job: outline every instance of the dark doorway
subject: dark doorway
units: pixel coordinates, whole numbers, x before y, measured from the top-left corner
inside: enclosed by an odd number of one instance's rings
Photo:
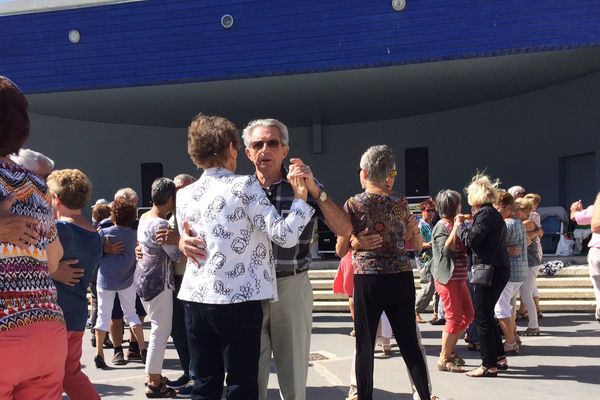
[[[418,148],[409,148],[405,149],[405,192],[407,196],[425,196],[429,195],[429,182],[428,159],[428,147],[420,147]]]
[[[559,204],[568,210],[571,204],[578,200],[582,200],[585,206],[593,203],[597,193],[596,182],[596,177],[595,154],[594,152],[580,154],[559,158]]]
[[[152,207],[151,194],[151,187],[154,180],[160,177],[163,177],[163,167],[162,163],[154,162],[149,163],[142,163],[141,166],[142,199],[142,207]]]

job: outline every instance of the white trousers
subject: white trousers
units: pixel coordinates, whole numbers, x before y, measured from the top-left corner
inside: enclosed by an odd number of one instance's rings
[[[313,296],[312,288],[307,272],[296,275],[276,279],[279,298],[277,302],[262,301],[263,315],[263,322],[261,334],[261,348],[258,383],[259,389],[259,400],[266,400],[270,370],[271,353],[275,363],[280,390],[282,400],[306,400],[306,391],[312,322]]]
[[[589,248],[588,259],[590,277],[594,288],[596,303],[595,318],[600,320],[600,248]]]
[[[528,273],[519,290],[521,302],[524,304],[528,314],[528,328],[532,328],[535,329],[539,328],[537,312],[533,298],[535,297],[534,290],[536,287],[536,280],[539,268],[539,266],[535,266],[533,267],[528,267]]]
[[[148,374],[161,374],[163,362],[168,339],[170,335],[172,326],[173,302],[173,289],[166,289],[150,301],[141,301],[147,313],[147,318],[151,324],[151,328],[148,346],[147,360],[145,366],[145,372]]]
[[[510,301],[519,293],[519,290],[523,282],[507,282],[507,283],[501,294],[499,299],[496,304],[494,310],[496,318],[501,319],[510,318],[513,314],[513,306]]]
[[[120,302],[124,317],[131,326],[141,325],[141,321],[136,313],[135,305],[136,293],[133,283],[132,285],[124,289],[116,291],[103,289],[97,284],[98,315],[95,327],[94,328],[105,332],[109,332],[109,324],[111,319],[114,302],[115,294],[118,293]]]

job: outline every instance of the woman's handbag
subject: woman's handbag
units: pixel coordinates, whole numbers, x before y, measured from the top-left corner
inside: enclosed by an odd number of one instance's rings
[[[488,287],[492,285],[494,266],[487,264],[477,264],[472,266],[471,272],[470,283],[477,284]]]
[[[488,287],[492,286],[493,279],[494,267],[489,264],[476,264],[471,267],[470,284],[476,284]],[[496,247],[494,254],[495,255],[500,244],[503,242],[505,230],[503,229],[500,239]]]

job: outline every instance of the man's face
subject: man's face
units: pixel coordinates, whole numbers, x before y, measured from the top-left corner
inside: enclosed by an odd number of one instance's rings
[[[281,135],[279,131],[276,127],[268,127],[258,126],[253,129],[251,136],[250,145],[245,150],[246,154],[250,160],[255,166],[256,170],[263,174],[268,175],[279,173],[282,167],[283,161],[289,153],[289,146],[282,144]]]

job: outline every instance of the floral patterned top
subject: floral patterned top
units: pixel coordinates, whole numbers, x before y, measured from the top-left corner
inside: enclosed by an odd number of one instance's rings
[[[137,295],[143,300],[150,301],[166,289],[174,289],[174,272],[172,263],[178,261],[180,257],[180,253],[177,245],[162,244],[156,241],[156,231],[160,229],[165,229],[169,228],[169,222],[165,219],[153,217],[142,217],[139,222],[137,233],[137,239],[141,247],[143,255],[141,259],[137,261],[134,277],[134,283]]]
[[[384,274],[406,272],[412,273],[412,268],[406,254],[404,237],[407,230],[414,230],[417,226],[416,218],[408,211],[408,204],[405,195],[393,192],[389,195],[382,195],[364,192],[349,199],[343,207],[350,216],[353,229],[355,235],[367,228],[369,233],[379,233],[383,239],[382,247],[372,250],[354,250],[353,265],[355,274]]]
[[[180,233],[184,231],[183,226],[184,220],[189,223],[193,235],[204,239],[206,243],[207,258],[198,267],[189,259],[178,298],[182,300],[208,304],[226,304],[267,299],[277,300],[275,265],[271,241],[282,247],[292,247],[296,245],[301,234],[315,212],[306,202],[296,199],[292,203],[288,214],[284,219],[276,210],[254,176],[241,176],[222,168],[208,168],[198,181],[178,191],[177,196],[177,218]]]
[[[40,222],[35,227],[40,237],[37,245],[31,245],[26,249],[21,249],[12,243],[4,242],[0,243],[0,333],[39,322],[54,321],[65,324],[63,313],[57,302],[57,291],[48,271],[47,246],[58,237],[45,181],[30,171],[16,164],[0,162],[0,202],[11,194],[16,194],[16,200],[9,210],[14,214],[33,217]]]

